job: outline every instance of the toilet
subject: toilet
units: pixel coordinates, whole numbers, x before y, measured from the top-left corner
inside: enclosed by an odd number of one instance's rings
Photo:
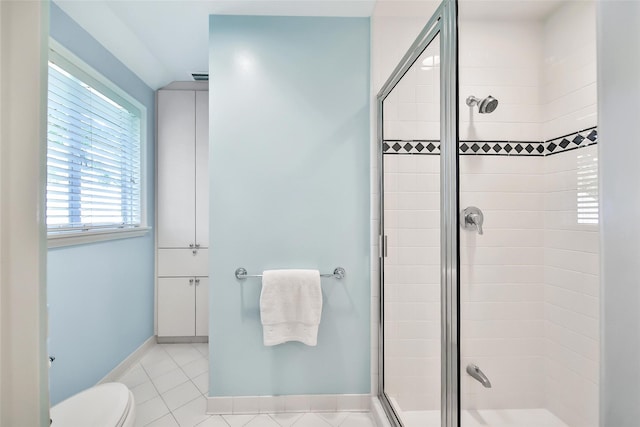
[[[74,395],[51,408],[50,415],[53,427],[133,427],[135,418],[135,404],[133,394],[124,384],[114,382],[98,385]]]

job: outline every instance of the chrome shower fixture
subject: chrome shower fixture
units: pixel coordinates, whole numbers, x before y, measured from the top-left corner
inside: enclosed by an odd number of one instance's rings
[[[498,104],[498,100],[493,97],[489,95],[489,96],[483,99],[479,99],[472,95],[466,99],[466,104],[471,107],[478,105],[479,113],[483,114],[487,113],[491,113],[497,108]]]

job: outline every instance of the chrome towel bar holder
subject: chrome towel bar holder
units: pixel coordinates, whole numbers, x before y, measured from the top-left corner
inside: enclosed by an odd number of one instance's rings
[[[240,267],[235,270],[235,277],[240,280],[248,278],[261,278],[262,276],[261,274],[257,275],[251,275],[247,274],[247,269]],[[332,277],[338,279],[343,279],[346,275],[346,271],[343,267],[338,267],[334,269],[333,273],[320,274],[321,277]]]

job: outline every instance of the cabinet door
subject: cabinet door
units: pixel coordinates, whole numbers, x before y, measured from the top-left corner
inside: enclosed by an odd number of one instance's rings
[[[158,315],[158,337],[194,336],[195,332],[195,306],[194,302],[195,294],[195,286],[193,277],[182,277],[178,278],[158,278],[157,317]]]
[[[196,140],[195,147],[195,176],[196,197],[195,201],[196,207],[196,213],[195,242],[204,248],[209,247],[209,154],[208,97],[208,91],[196,91],[196,116],[195,123],[196,127],[195,136]]]
[[[199,277],[195,279],[200,281],[196,285],[195,323],[195,332],[196,336],[208,336],[209,332],[209,308],[208,277]]]
[[[187,247],[195,242],[195,169],[194,165],[195,151],[195,91],[183,91],[161,90],[158,94],[158,114],[157,119],[158,136],[157,193],[158,247]]]

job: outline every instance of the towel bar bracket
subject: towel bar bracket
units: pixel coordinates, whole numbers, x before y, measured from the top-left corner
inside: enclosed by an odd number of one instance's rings
[[[332,277],[338,279],[343,279],[346,275],[346,271],[343,267],[338,267],[334,269],[333,273],[324,274],[320,274],[321,277]],[[262,275],[249,275],[244,267],[240,267],[235,270],[235,277],[240,280],[248,278],[258,277],[262,277]]]

